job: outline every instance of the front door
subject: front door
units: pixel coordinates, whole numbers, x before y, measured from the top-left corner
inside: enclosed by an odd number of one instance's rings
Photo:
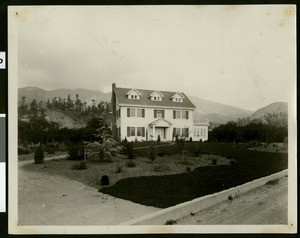
[[[156,129],[155,133],[156,137],[155,139],[159,138],[157,137],[160,136],[160,139],[163,140],[165,139],[165,132],[164,128],[154,128]]]

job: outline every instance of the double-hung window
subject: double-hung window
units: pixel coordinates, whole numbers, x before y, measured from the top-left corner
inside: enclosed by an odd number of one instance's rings
[[[180,111],[178,110],[174,110],[173,113],[173,119],[175,119],[180,118]]]

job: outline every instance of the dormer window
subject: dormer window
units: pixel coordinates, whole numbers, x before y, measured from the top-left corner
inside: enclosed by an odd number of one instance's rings
[[[126,96],[128,99],[132,99],[139,100],[141,96],[141,93],[136,89],[132,89],[128,92],[127,92]]]
[[[151,99],[149,100],[156,101],[162,101],[162,99],[164,96],[161,92],[157,91],[152,92],[148,97]]]
[[[174,102],[183,102],[184,97],[185,98],[183,94],[179,92],[178,92],[174,94],[169,98]]]

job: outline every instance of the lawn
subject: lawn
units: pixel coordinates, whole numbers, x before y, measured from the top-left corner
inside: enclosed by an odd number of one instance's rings
[[[111,195],[117,197],[133,201],[137,203],[164,208],[178,204],[202,196],[216,192],[251,181],[258,178],[286,169],[288,164],[287,153],[272,153],[248,150],[248,145],[237,145],[217,143],[201,143],[199,146],[202,153],[213,154],[230,158],[234,158],[238,163],[230,166],[218,166],[200,167],[191,172],[172,175],[154,176],[149,176],[124,179],[118,182],[113,186],[101,189],[100,191]]]

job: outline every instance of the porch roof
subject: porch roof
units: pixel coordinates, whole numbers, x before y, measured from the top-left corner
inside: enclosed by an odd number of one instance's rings
[[[149,124],[150,127],[154,126],[159,127],[168,127],[172,126],[172,123],[167,120],[163,118],[160,118],[154,121]]]

